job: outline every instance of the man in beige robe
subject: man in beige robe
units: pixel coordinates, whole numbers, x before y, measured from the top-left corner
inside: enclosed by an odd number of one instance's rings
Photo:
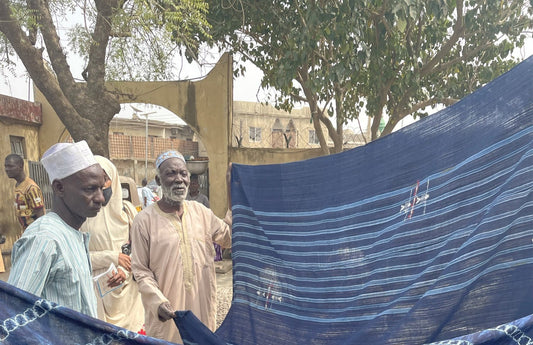
[[[162,187],[163,195],[162,199],[143,210],[136,216],[131,230],[132,250],[132,271],[138,283],[146,313],[145,315],[147,335],[178,343],[182,342],[177,328],[172,319],[176,310],[190,310],[210,329],[214,332],[216,324],[216,280],[213,241],[224,247],[231,246],[231,214],[229,210],[224,221],[219,218],[209,209],[197,202],[186,200],[190,177],[183,155],[175,151],[169,151],[159,156],[156,162],[157,171],[156,180]]]

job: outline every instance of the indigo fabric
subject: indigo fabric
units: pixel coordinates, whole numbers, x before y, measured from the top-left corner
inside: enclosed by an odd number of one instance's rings
[[[88,316],[73,310],[56,304],[19,289],[0,280],[0,344],[13,345],[70,345],[77,344],[110,345],[126,344],[131,345],[151,344],[158,345],[167,345],[172,343],[141,335]]]
[[[233,164],[232,174],[234,294],[231,309],[216,335],[228,343],[239,345],[321,344],[420,344],[436,342],[440,344],[532,344],[533,276],[533,62],[530,58],[453,106],[363,147],[337,154],[289,164],[254,166]]]

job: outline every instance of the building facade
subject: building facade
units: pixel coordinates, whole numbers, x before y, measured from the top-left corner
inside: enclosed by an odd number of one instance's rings
[[[320,147],[319,140],[313,124],[311,121],[311,115],[309,107],[295,108],[290,113],[283,110],[279,110],[272,106],[254,102],[250,102],[234,101],[233,106],[232,146],[240,148],[274,148],[297,149],[315,149]],[[344,148],[348,149],[366,144],[363,136],[347,129],[344,134]],[[333,146],[332,142],[327,134],[327,130],[325,126],[321,124],[324,133],[328,141],[328,145]]]

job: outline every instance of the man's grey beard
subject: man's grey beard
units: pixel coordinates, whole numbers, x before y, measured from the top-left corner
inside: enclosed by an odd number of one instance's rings
[[[188,192],[188,186],[185,187],[184,192],[183,194],[174,193],[172,190],[173,185],[167,187],[162,185],[162,191],[163,199],[168,203],[172,205],[180,205],[186,199]]]

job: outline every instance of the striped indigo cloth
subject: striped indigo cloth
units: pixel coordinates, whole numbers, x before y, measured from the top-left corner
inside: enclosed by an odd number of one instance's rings
[[[533,57],[452,106],[368,145],[338,154],[289,164],[252,166],[234,164],[232,172],[233,230],[233,301],[228,315],[216,334],[217,340],[209,342],[193,331],[188,331],[190,343],[247,345],[310,344],[421,344],[435,342],[442,344],[533,344],[533,266]],[[182,314],[183,323],[190,324],[190,315]]]

